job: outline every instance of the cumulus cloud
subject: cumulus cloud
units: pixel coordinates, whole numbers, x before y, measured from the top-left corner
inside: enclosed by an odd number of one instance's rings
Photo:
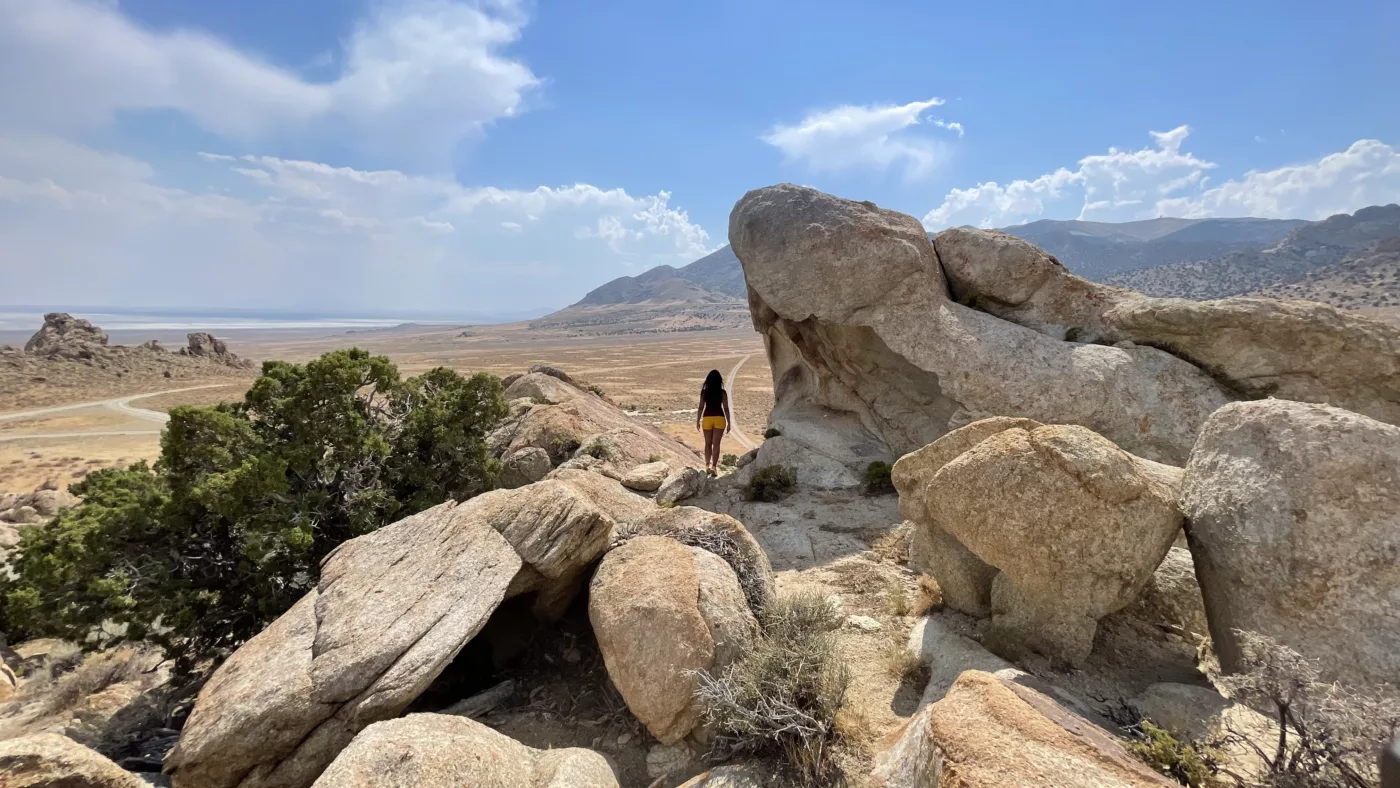
[[[1043,218],[1126,221],[1168,216],[1192,218],[1235,216],[1317,219],[1371,205],[1400,200],[1400,151],[1377,140],[1359,140],[1343,152],[1330,154],[1316,161],[1259,171],[1212,186],[1207,173],[1219,166],[1182,149],[1191,129],[1183,125],[1166,132],[1151,132],[1154,144],[1139,150],[1109,149],[1107,153],[1085,156],[1074,170],[1062,168],[1030,180],[1015,180],[1008,184],[986,182],[970,188],[954,189],[922,221],[931,229],[966,224],[986,227],[1007,226]]]
[[[909,178],[925,177],[949,157],[949,145],[944,139],[922,131],[920,127],[935,126],[962,136],[964,131],[960,123],[923,117],[926,111],[945,102],[935,97],[925,101],[916,101],[903,105],[843,106],[810,114],[796,125],[777,125],[761,139],[782,151],[786,160],[804,165],[814,172],[869,169],[883,171],[897,167]]]
[[[369,170],[267,156],[200,155],[208,190],[193,191],[167,187],[150,164],[56,139],[0,137],[0,237],[6,237],[3,262],[11,295],[49,293],[54,282],[62,282],[67,302],[334,309],[358,311],[508,312],[562,306],[603,280],[665,263],[684,264],[710,251],[709,236],[663,193],[639,196],[584,184],[521,190],[463,186],[450,179],[414,175],[395,170]]]
[[[316,82],[194,30],[152,31],[133,23],[114,3],[95,0],[0,0],[0,72],[12,77],[0,81],[0,125],[28,130],[66,133],[102,126],[124,111],[161,109],[181,112],[207,131],[234,138],[251,139],[323,128],[350,132],[358,143],[383,155],[397,150],[444,161],[453,144],[498,119],[517,114],[539,80],[527,67],[502,52],[519,37],[527,20],[517,0],[468,1],[424,0],[384,5],[358,25],[343,45],[340,73],[333,80]]]

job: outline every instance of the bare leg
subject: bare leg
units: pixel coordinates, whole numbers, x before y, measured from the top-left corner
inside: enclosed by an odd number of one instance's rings
[[[704,430],[704,453],[707,470],[716,467],[718,463],[718,458],[719,442],[718,437],[721,433],[721,430],[711,429]]]

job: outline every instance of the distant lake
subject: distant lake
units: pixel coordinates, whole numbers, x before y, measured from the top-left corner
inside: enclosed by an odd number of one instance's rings
[[[264,330],[385,328],[408,322],[425,322],[406,319],[378,318],[346,318],[319,316],[302,318],[282,316],[177,314],[143,313],[139,314],[127,313],[123,314],[66,310],[55,311],[69,311],[75,316],[86,320],[108,332],[121,331],[175,332],[200,330],[218,334],[226,331]],[[0,332],[36,332],[43,324],[43,312],[0,310]]]

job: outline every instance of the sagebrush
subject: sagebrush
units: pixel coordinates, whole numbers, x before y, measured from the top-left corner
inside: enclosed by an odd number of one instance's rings
[[[715,755],[727,758],[746,756],[778,756],[794,773],[801,785],[825,785],[838,779],[833,750],[839,738],[837,717],[843,706],[850,681],[849,673],[838,657],[832,630],[841,624],[841,615],[821,596],[804,594],[783,597],[771,602],[761,617],[762,637],[748,653],[716,675],[701,673],[698,691],[705,721],[715,732]]]
[[[795,472],[789,467],[782,465],[771,465],[755,472],[745,488],[745,497],[751,501],[774,502],[780,500],[793,492],[797,484]]]

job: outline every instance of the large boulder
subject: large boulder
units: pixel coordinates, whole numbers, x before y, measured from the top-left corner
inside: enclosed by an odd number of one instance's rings
[[[758,626],[733,570],[724,560],[707,551],[660,536],[638,536],[606,554],[590,585],[589,615],[609,676],[632,712],[662,744],[677,744],[698,725],[700,712],[695,696],[698,671],[716,671],[737,660],[758,636]]]
[[[652,426],[635,421],[619,408],[596,395],[545,371],[533,371],[514,380],[504,391],[510,401],[528,400],[529,404],[514,411],[515,415],[492,436],[491,443],[501,457],[520,449],[532,447],[546,450],[555,466],[568,459],[590,439],[599,445],[598,454],[623,470],[659,458],[674,468],[704,466],[696,453]]]
[[[956,681],[945,697],[912,717],[889,746],[877,756],[871,783],[878,788],[924,788],[928,786],[952,785],[965,788],[1168,788],[1177,784],[1154,773],[1125,750],[1117,739],[1033,689],[981,671],[967,671]]]
[[[1052,337],[1083,342],[1131,342],[1162,348],[1212,373],[1236,391],[1253,396],[1270,395],[1291,400],[1334,404],[1392,424],[1400,424],[1400,328],[1317,303],[1255,298],[1233,298],[1205,302],[1147,297],[1132,291],[1091,282],[1071,274],[1059,261],[1026,241],[998,231],[964,227],[942,231],[933,242],[954,298]]]
[[[145,782],[101,755],[61,735],[47,733],[0,741],[0,786],[7,788],[145,788]]]
[[[181,738],[166,762],[177,788],[262,787],[300,788],[308,786],[365,725],[399,715],[479,631],[504,598],[535,590],[556,614],[582,582],[583,574],[608,547],[619,518],[632,518],[655,507],[648,501],[593,473],[577,472],[515,490],[490,492],[459,505],[444,504],[343,544],[324,561],[319,585],[279,619],[233,654],[202,689]]]
[[[917,219],[869,204],[844,200],[807,188],[785,184],[752,191],[737,203],[730,217],[729,239],[745,271],[755,327],[765,335],[779,411],[803,401],[853,414],[897,456],[926,445],[951,430],[985,417],[1003,415],[1088,427],[1137,455],[1164,462],[1184,462],[1197,430],[1211,411],[1235,397],[1206,371],[1159,349],[1138,345],[1119,347],[1065,341],[952,300],[938,256]]]
[[[669,466],[663,461],[645,463],[634,467],[623,475],[621,482],[626,488],[646,492],[653,492],[659,489],[670,473]]]
[[[503,458],[500,476],[500,487],[507,489],[513,489],[544,479],[552,469],[551,459],[546,449],[530,446],[526,446],[511,452]]]
[[[762,612],[773,598],[775,585],[773,570],[767,552],[741,522],[730,516],[690,506],[652,510],[619,527],[619,541],[645,535],[667,537],[688,546],[701,548],[724,559],[734,572],[751,609],[757,614]]]
[[[950,585],[968,598],[956,597],[958,606],[978,612],[985,606],[992,616],[988,635],[1002,652],[1017,652],[1024,646],[1078,665],[1088,656],[1099,619],[1132,603],[1162,561],[1182,526],[1176,502],[1182,471],[1129,454],[1086,428],[1070,425],[1043,426],[1000,419],[992,424],[975,424],[946,436],[902,463],[895,484],[912,499],[904,512],[914,520],[916,533],[925,528],[937,537],[935,555],[955,545],[963,549],[943,554],[942,563],[959,565],[961,570],[949,575]],[[941,465],[943,457],[968,447]]]
[[[660,506],[671,506],[684,500],[695,497],[704,493],[707,483],[707,475],[697,468],[686,467],[669,475],[662,483],[658,489],[654,500]]]
[[[398,719],[375,723],[360,733],[315,782],[316,788],[458,788],[462,786],[512,788],[617,788],[619,782],[605,756],[590,750],[575,748],[535,750],[466,717],[434,714],[414,714]]]
[[[1227,405],[1208,419],[1186,469],[1182,505],[1188,520],[1188,538],[1204,597],[1211,634],[1224,670],[1240,669],[1239,630],[1267,636],[1317,661],[1326,679],[1363,684],[1393,682],[1400,673],[1400,513],[1400,428],[1340,408],[1277,399]]]

